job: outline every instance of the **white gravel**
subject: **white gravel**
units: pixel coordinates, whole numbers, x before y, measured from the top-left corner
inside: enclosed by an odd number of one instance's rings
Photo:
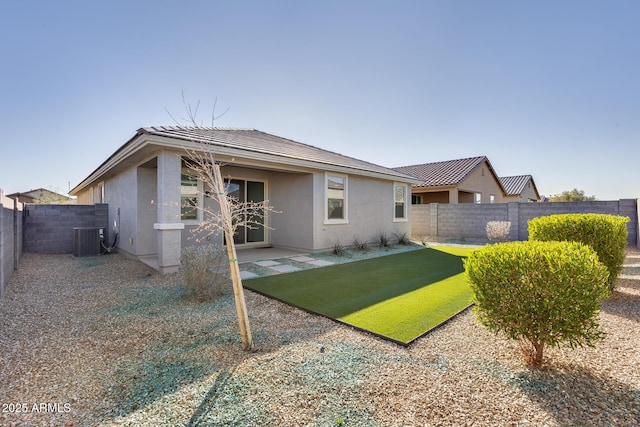
[[[0,424],[4,426],[173,426],[177,425],[250,426],[466,426],[634,426],[640,424],[640,279],[620,279],[616,293],[603,304],[601,320],[608,337],[594,349],[548,349],[546,368],[532,369],[524,363],[519,344],[491,334],[478,324],[471,309],[408,347],[404,348],[247,291],[246,295],[256,352],[243,353],[230,292],[211,304],[195,304],[182,298],[180,273],[163,276],[143,265],[119,255],[77,259],[67,255],[25,254],[0,305]]]

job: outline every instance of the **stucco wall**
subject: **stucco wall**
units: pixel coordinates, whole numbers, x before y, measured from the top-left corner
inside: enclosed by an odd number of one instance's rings
[[[510,240],[528,240],[528,221],[536,217],[567,213],[599,213],[626,216],[630,218],[627,228],[629,235],[628,241],[629,245],[638,245],[638,212],[637,199],[626,199],[616,201],[533,203],[470,204],[442,204],[416,205],[412,206],[412,236],[417,239],[427,236],[432,239],[445,239],[449,238],[464,239],[476,239],[480,241],[486,241],[486,223],[490,221],[512,221]]]
[[[137,234],[136,225],[136,212],[137,180],[135,168],[131,168],[118,175],[105,181],[104,185],[105,199],[109,207],[109,231],[110,235],[109,242],[113,242],[114,225],[118,232],[118,247],[123,249],[127,252],[135,254],[134,246],[128,242],[131,237],[135,238]]]
[[[136,173],[138,186],[137,187],[136,201],[138,212],[136,222],[131,235],[123,234],[123,245],[132,245],[132,239],[135,247],[136,254],[140,256],[153,255],[157,253],[157,237],[153,225],[156,221],[157,215],[156,201],[157,197],[157,168],[142,167],[138,167]]]
[[[410,236],[411,230],[410,220],[402,222],[394,222],[394,191],[393,182],[353,176],[348,176],[347,192],[348,224],[325,224],[325,210],[324,196],[325,176],[324,172],[319,172],[314,175],[314,250],[320,250],[333,247],[338,242],[345,246],[351,246],[355,237],[361,241],[374,242],[381,233],[386,233],[393,240],[395,234],[401,235],[405,233]],[[408,209],[407,215],[410,219],[411,209]]]
[[[270,226],[274,229],[269,231],[272,245],[281,246],[299,249],[313,247],[313,220],[314,204],[311,197],[313,190],[313,174],[305,174],[274,173],[271,179],[269,189],[269,200],[275,212],[270,214]]]
[[[503,194],[498,182],[485,161],[480,166],[473,170],[471,174],[458,185],[458,190],[470,193],[481,193],[482,196],[481,203],[490,203],[490,196],[492,193],[495,197],[494,203],[503,203]],[[459,201],[462,203],[475,203],[473,197],[471,200]]]

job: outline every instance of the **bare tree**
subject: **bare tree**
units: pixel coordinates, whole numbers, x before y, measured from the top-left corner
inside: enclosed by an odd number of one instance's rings
[[[198,145],[201,149],[186,149],[185,163],[192,177],[203,183],[202,189],[203,195],[213,200],[215,204],[197,203],[186,207],[202,211],[202,220],[194,230],[195,234],[199,235],[198,241],[212,235],[224,234],[227,250],[232,279],[235,302],[243,348],[246,352],[252,350],[253,344],[235,246],[234,237],[238,227],[245,227],[249,229],[254,229],[258,227],[267,227],[265,217],[268,212],[275,212],[267,200],[259,202],[249,201],[242,201],[229,195],[228,188],[223,179],[220,169],[221,165],[213,151],[213,125],[216,120],[223,115],[226,111],[219,115],[215,116],[215,102],[211,119],[211,127],[205,127],[198,123],[196,118],[198,106],[194,109],[186,102],[183,93],[183,101],[187,115],[186,122],[190,125],[184,129],[190,133],[190,140]]]

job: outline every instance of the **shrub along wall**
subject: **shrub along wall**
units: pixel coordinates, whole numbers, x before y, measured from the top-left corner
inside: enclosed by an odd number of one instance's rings
[[[626,216],[631,220],[627,223],[628,237],[628,244],[634,246],[640,246],[638,235],[638,216],[639,204],[637,199],[623,199],[618,201],[564,202],[534,203],[476,204],[442,204],[434,203],[426,205],[412,205],[411,217],[412,227],[412,237],[416,239],[427,237],[434,240],[453,239],[466,239],[483,242],[488,241],[486,235],[486,224],[490,221],[511,221],[510,241],[523,241],[528,240],[528,221],[533,218],[557,214],[576,213],[596,213]]]

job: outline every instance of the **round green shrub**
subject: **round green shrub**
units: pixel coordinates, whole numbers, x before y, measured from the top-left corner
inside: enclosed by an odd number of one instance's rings
[[[621,271],[624,260],[628,234],[626,224],[630,219],[626,217],[601,214],[563,214],[535,218],[528,222],[529,240],[544,241],[572,241],[581,242],[593,248],[598,255],[600,261],[607,267],[609,274],[607,284],[612,291],[615,287],[615,283]]]
[[[544,345],[557,346],[563,342],[572,347],[585,345],[590,346],[604,335],[599,328],[600,301],[611,294],[606,284],[607,269],[598,259],[597,254],[589,247],[578,242],[543,242],[527,241],[489,245],[471,252],[464,262],[465,274],[475,294],[476,305],[474,309],[479,321],[491,331],[505,333],[509,338],[528,341],[533,347],[531,361],[535,364],[542,364]]]

